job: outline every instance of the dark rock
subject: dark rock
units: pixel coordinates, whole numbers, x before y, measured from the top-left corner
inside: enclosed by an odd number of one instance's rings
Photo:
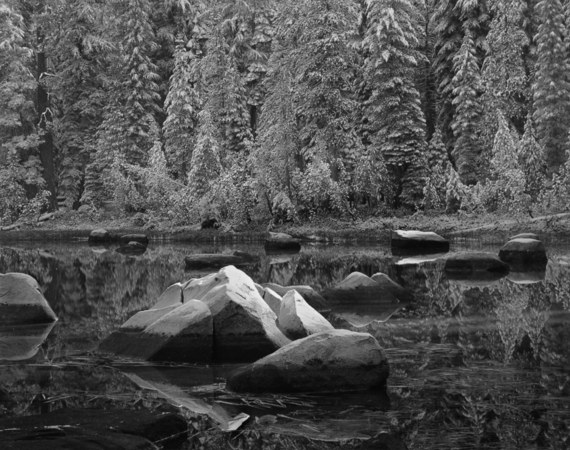
[[[264,246],[266,253],[270,254],[273,253],[298,253],[301,249],[301,245],[299,240],[294,238],[287,234],[283,233],[274,233],[270,232],[268,237],[265,242]]]
[[[91,244],[96,244],[109,243],[114,241],[118,238],[105,229],[96,229],[92,230],[88,238],[88,242]]]
[[[4,326],[0,327],[0,360],[21,361],[29,359],[35,356],[41,346],[45,341],[55,324],[55,322],[45,324],[29,325],[19,325],[6,327]]]
[[[505,274],[509,272],[509,266],[494,255],[489,253],[479,252],[462,252],[450,256],[446,259],[445,266],[445,272],[449,275],[454,275],[465,276],[472,275],[481,277]]]
[[[509,242],[511,240],[522,238],[529,239],[540,240],[539,236],[537,234],[533,233],[522,233],[517,235],[516,235],[509,238]]]
[[[213,357],[213,321],[209,308],[204,303],[197,300],[190,300],[179,306],[174,305],[158,309],[143,311],[130,318],[119,330],[113,333],[100,344],[99,349],[103,351],[154,361],[195,362],[210,362]]]
[[[520,272],[511,270],[506,278],[510,281],[516,284],[532,284],[541,282],[545,280],[546,273],[544,270],[540,270]]]
[[[0,419],[0,448],[8,450],[45,450],[49,449],[106,450],[154,450],[158,448],[152,442],[160,442],[165,446],[181,445],[186,436],[187,422],[178,414],[155,414],[147,411],[117,410],[64,409],[46,414]]]
[[[518,238],[509,241],[499,250],[499,258],[512,266],[519,268],[522,267],[538,267],[545,266],[548,262],[544,245],[541,241],[534,239],[522,238]]]
[[[294,290],[298,292],[311,307],[318,311],[324,311],[329,308],[326,299],[317,292],[310,286],[306,285],[301,285],[283,286],[273,283],[264,283],[262,287],[269,288],[282,297],[289,291]]]
[[[20,325],[50,323],[58,319],[41,292],[37,281],[32,277],[26,274],[18,273],[9,273],[5,274],[0,274],[0,325]]]
[[[405,304],[399,301],[396,295],[400,291],[385,279],[380,283],[360,272],[353,272],[342,281],[334,287],[325,289],[323,296],[327,301],[332,313],[335,317],[335,325],[344,326],[337,320],[342,319],[352,326],[363,326],[375,321],[385,321]]]
[[[425,232],[413,230],[394,230],[391,235],[391,247],[393,255],[400,255],[423,254],[443,252],[449,251],[449,241],[433,232]]]
[[[147,250],[147,246],[139,242],[134,241],[130,241],[127,245],[122,246],[116,249],[117,252],[122,254],[135,256],[144,254]]]
[[[237,392],[305,392],[372,389],[384,387],[389,373],[388,363],[382,350],[374,337],[366,333],[357,333],[344,330],[332,330],[311,335],[303,339],[297,340],[256,362],[239,369],[228,378],[227,387]]]
[[[136,242],[141,244],[145,246],[147,246],[149,242],[149,237],[144,234],[126,234],[128,235],[123,235],[119,237],[119,242],[123,244],[128,244],[132,242]]]
[[[232,255],[222,254],[196,254],[185,257],[185,270],[198,270],[216,268],[218,269],[230,265],[240,267],[250,265],[259,262],[259,257],[256,255],[252,255],[246,252],[236,251]]]
[[[283,297],[277,323],[279,327],[289,339],[297,339],[301,338],[324,331],[333,330],[333,326],[304,300],[302,296],[295,290],[291,290]]]
[[[207,219],[202,222],[201,225],[201,229],[216,229],[220,228],[221,225],[220,224],[216,219],[212,218],[211,219]]]

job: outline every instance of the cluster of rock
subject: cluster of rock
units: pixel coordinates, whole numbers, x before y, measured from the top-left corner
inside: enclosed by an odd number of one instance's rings
[[[548,260],[544,245],[536,234],[530,233],[524,233],[511,237],[508,241],[500,250],[498,255],[486,252],[460,252],[445,257],[445,271],[449,279],[456,280],[486,281],[498,279],[508,274],[509,278],[515,282],[523,282],[538,281],[543,278],[544,271]],[[430,232],[397,230],[392,233],[392,253],[397,254],[427,254],[439,252],[447,252],[449,248],[449,242],[437,234]]]
[[[237,391],[313,391],[372,388],[384,385],[388,374],[388,363],[377,341],[369,334],[336,329],[295,289],[288,288],[282,297],[270,287],[257,285],[245,273],[233,266],[226,266],[216,273],[170,286],[150,309],[137,313],[100,344],[100,350],[150,360],[198,362],[210,361],[223,362],[256,362],[242,368],[228,380],[228,386]],[[309,287],[303,286],[313,300],[324,301]]]
[[[144,234],[121,234],[113,233],[103,228],[92,230],[88,238],[89,245],[101,245],[118,244],[119,246],[116,250],[117,252],[129,255],[138,255],[143,254],[146,250],[150,239]]]

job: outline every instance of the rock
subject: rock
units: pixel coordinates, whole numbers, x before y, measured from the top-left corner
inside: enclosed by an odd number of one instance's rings
[[[134,241],[130,241],[127,245],[122,246],[116,249],[117,252],[125,255],[134,256],[141,255],[145,253],[147,249],[146,245],[139,242]]]
[[[516,284],[532,284],[542,282],[545,280],[546,272],[543,270],[538,270],[534,271],[530,271],[522,272],[510,271],[506,278],[510,281]]]
[[[283,298],[269,287],[265,289],[264,288],[263,299],[268,305],[276,315],[279,315],[281,308]]]
[[[43,343],[44,343],[55,324],[55,322],[45,324],[29,325],[23,325],[4,327],[0,327],[0,360],[15,361],[22,361],[30,359],[34,357]]]
[[[273,253],[295,253],[299,252],[301,248],[300,241],[294,238],[287,234],[283,233],[276,233],[270,232],[268,237],[265,242],[264,246],[266,253],[270,254]]]
[[[4,418],[0,420],[0,448],[10,450],[80,449],[85,450],[153,450],[159,448],[152,442],[159,442],[167,448],[177,448],[186,440],[187,422],[181,415],[168,413],[154,413],[141,410],[111,409],[106,410],[96,409],[61,409],[47,414]]]
[[[485,279],[484,277],[489,276],[492,278],[497,275],[505,275],[509,270],[509,266],[492,254],[483,252],[461,252],[450,256],[446,259],[445,266],[445,271],[448,275],[469,276],[480,277],[480,279]]]
[[[318,311],[324,311],[329,309],[328,304],[324,297],[314,290],[311,286],[305,285],[299,285],[283,286],[273,283],[264,283],[263,285],[266,289],[269,288],[281,297],[285,296],[287,292],[293,290],[297,291],[310,306]]]
[[[516,267],[538,267],[545,266],[548,262],[544,245],[541,241],[535,239],[523,238],[518,238],[509,241],[499,250],[499,258],[509,264]]]
[[[201,222],[200,228],[203,229],[216,229],[220,228],[220,224],[216,219],[212,218],[211,219],[207,219]]]
[[[433,232],[425,232],[413,230],[394,230],[391,235],[391,245],[392,253],[396,255],[407,254],[422,254],[444,252],[449,251],[449,241]]]
[[[411,301],[413,298],[413,296],[409,290],[404,288],[398,283],[393,280],[387,275],[381,272],[373,274],[370,278],[380,285],[382,288],[392,292],[397,299],[404,301]]]
[[[100,343],[99,350],[117,354],[154,361],[193,362],[212,362],[213,334],[213,322],[210,310],[203,302],[196,300],[190,300],[179,306],[169,306],[164,308],[141,312],[131,318],[117,331]]]
[[[279,329],[276,324],[276,315],[260,296],[252,279],[243,272],[233,266],[228,266],[216,273],[190,283],[184,288],[184,295],[185,301],[191,294],[208,305],[212,313],[214,321],[214,353],[218,360],[228,362],[251,361],[266,355],[287,344],[289,341]]]
[[[45,213],[41,215],[40,215],[38,219],[38,222],[48,221],[54,217],[54,213]]]
[[[516,235],[509,238],[509,242],[511,240],[522,238],[538,240],[540,240],[539,236],[537,234],[533,233],[522,233],[517,235]]]
[[[265,290],[264,287],[257,283],[254,283],[255,286],[260,296],[263,298],[265,294]]]
[[[92,230],[88,238],[88,243],[93,244],[108,243],[113,241],[117,238],[105,229],[98,229]]]
[[[296,290],[291,290],[283,297],[277,323],[280,329],[291,339],[299,339],[317,333],[334,329],[332,325],[305,301],[301,295]]]
[[[333,330],[315,334],[295,341],[260,360],[239,369],[228,378],[227,385],[231,390],[238,392],[304,392],[372,389],[384,387],[389,373],[389,367],[385,356],[376,339],[369,334],[352,332],[344,330]]]
[[[323,296],[327,301],[335,320],[335,325],[349,326],[338,319],[342,319],[350,325],[360,327],[375,321],[384,321],[406,304],[397,299],[395,287],[384,279],[381,284],[361,272],[352,272],[342,281],[334,287],[325,289]]]
[[[238,267],[250,265],[259,262],[259,258],[257,255],[253,255],[243,252],[238,251],[231,255],[223,254],[196,254],[185,257],[185,270],[198,270],[215,268],[219,269],[225,266],[232,265]]]
[[[41,292],[37,281],[32,277],[26,274],[20,273],[8,273],[6,274],[0,274],[0,325],[22,325],[48,323],[56,321],[57,317],[51,308]]]
[[[174,283],[167,288],[159,297],[156,303],[151,307],[155,309],[163,308],[169,306],[180,306],[180,304],[184,303],[184,298],[183,291],[185,284],[179,283]]]
[[[136,242],[141,244],[145,246],[146,247],[147,246],[149,242],[149,237],[144,234],[128,234],[120,236],[119,241],[119,242],[123,244],[127,244],[131,242]]]

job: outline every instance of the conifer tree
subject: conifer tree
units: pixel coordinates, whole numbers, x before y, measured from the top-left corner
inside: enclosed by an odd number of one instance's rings
[[[547,167],[551,173],[557,170],[564,163],[570,125],[570,84],[569,80],[570,66],[568,59],[567,46],[564,41],[565,35],[564,11],[560,0],[542,0],[536,5],[540,23],[535,39],[537,43],[537,67],[533,86],[534,102],[534,112],[533,117],[539,142],[545,149]]]
[[[532,117],[528,117],[525,126],[525,130],[520,143],[519,156],[519,163],[525,175],[526,185],[525,192],[529,194],[533,200],[536,200],[543,188],[544,182],[546,175],[546,167],[545,156],[543,150],[539,145],[536,139]]]
[[[188,185],[194,195],[198,198],[204,197],[210,190],[212,185],[220,175],[222,168],[220,160],[220,150],[218,142],[216,126],[207,106],[199,115],[199,123],[197,139],[190,164],[190,170],[188,174]]]
[[[365,116],[370,128],[370,141],[375,150],[381,153],[396,186],[393,206],[397,207],[402,205],[415,206],[422,194],[423,182],[421,157],[425,149],[425,123],[419,93],[415,85],[415,73],[421,54],[418,50],[420,36],[422,32],[419,26],[420,17],[413,3],[407,0],[368,0],[366,4],[368,29],[363,42],[366,47],[368,57],[365,63],[365,79],[370,87],[371,95],[365,104]]]
[[[466,184],[475,184],[477,180],[477,163],[479,152],[479,148],[477,132],[477,123],[481,115],[480,94],[481,86],[479,69],[475,46],[470,32],[465,34],[461,48],[454,58],[454,66],[455,74],[452,80],[453,92],[453,104],[455,111],[451,126],[455,139],[455,144],[452,155],[454,158],[457,171],[462,181]]]

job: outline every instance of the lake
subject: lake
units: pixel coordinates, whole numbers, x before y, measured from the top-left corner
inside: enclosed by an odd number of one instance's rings
[[[249,428],[329,442],[368,438],[382,431],[397,432],[410,449],[525,448],[569,449],[570,443],[570,240],[546,235],[545,242],[549,259],[546,271],[516,272],[497,279],[447,279],[440,255],[422,258],[393,256],[389,247],[377,243],[353,245],[307,244],[295,255],[266,255],[261,244],[218,244],[152,243],[141,256],[125,256],[111,247],[89,247],[85,241],[55,242],[17,242],[0,244],[0,273],[21,271],[37,279],[59,320],[53,327],[0,331],[0,415],[29,415],[69,406],[105,408],[111,405],[147,408],[164,408],[168,405],[206,413],[231,427],[232,419],[243,413],[250,415]],[[184,256],[195,253],[231,253],[237,249],[260,255],[260,262],[243,269],[258,283],[272,282],[284,285],[309,284],[319,291],[336,284],[353,271],[385,273],[414,293],[410,303],[344,310],[346,316],[379,318],[360,328],[374,335],[386,351],[391,371],[386,392],[333,395],[289,395],[239,396],[225,390],[224,378],[236,365],[150,364],[96,354],[96,345],[134,313],[151,306],[167,286],[208,272],[184,272]],[[487,235],[452,239],[451,251],[475,250],[497,253],[504,237]]]

